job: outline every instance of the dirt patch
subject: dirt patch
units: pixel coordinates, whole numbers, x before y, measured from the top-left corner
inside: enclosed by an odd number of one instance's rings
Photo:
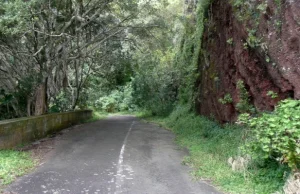
[[[31,144],[20,149],[17,150],[21,151],[30,152],[31,155],[34,160],[36,161],[37,165],[38,166],[42,164],[44,160],[48,158],[51,153],[52,150],[54,149],[56,136],[52,136],[54,137],[50,137],[42,139]]]
[[[32,157],[36,162],[37,166],[39,166],[43,164],[52,154],[54,152],[52,152],[55,148],[55,146],[57,143],[61,138],[63,134],[67,133],[72,130],[76,129],[79,125],[77,125],[63,130],[57,133],[50,135],[49,136],[49,137],[41,139],[19,149],[17,150],[22,151],[29,152],[32,156]]]

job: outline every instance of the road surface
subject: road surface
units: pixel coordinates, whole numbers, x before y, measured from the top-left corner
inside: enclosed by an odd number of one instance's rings
[[[192,180],[189,174],[190,168],[181,164],[183,157],[188,154],[174,143],[174,135],[170,132],[155,125],[143,122],[132,116],[113,116],[93,123],[81,125],[64,134],[55,140],[55,145],[50,157],[39,167],[32,173],[20,178],[6,189],[7,193],[28,194],[79,194],[83,193],[94,194],[205,194],[219,193],[215,189],[204,182],[197,182]]]

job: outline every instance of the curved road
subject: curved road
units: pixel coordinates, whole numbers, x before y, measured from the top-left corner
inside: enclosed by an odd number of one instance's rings
[[[7,188],[8,193],[29,194],[78,194],[82,193],[95,194],[186,194],[207,194],[220,193],[204,182],[194,182],[189,175],[189,168],[180,164],[182,160],[187,153],[174,144],[174,135],[170,132],[152,124],[145,123],[131,116],[114,116],[107,119],[82,125],[73,129],[56,139],[55,147],[47,161],[32,173],[21,178]]]

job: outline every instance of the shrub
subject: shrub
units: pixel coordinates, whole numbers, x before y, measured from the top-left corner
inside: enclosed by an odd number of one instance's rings
[[[268,91],[267,96],[271,97],[273,99],[278,98],[278,94],[276,92],[272,91]]]
[[[241,113],[253,113],[255,112],[255,108],[250,102],[250,95],[245,86],[244,82],[242,80],[238,80],[237,85],[237,87],[239,91],[239,95],[240,99],[238,103],[236,105],[236,109]]]
[[[250,153],[253,157],[261,160],[268,159],[275,159],[279,162],[288,164],[291,169],[295,171],[299,170],[300,164],[300,100],[295,100],[288,99],[279,103],[274,112],[270,113],[264,113],[258,117],[250,118],[249,113],[243,114],[239,117],[240,122],[245,123],[249,130],[249,134],[248,132],[249,139],[245,147],[245,150]]]
[[[233,100],[230,94],[228,93],[223,97],[225,98],[220,98],[218,101],[219,103],[224,104],[229,104],[233,102]]]
[[[61,91],[54,97],[56,98],[51,99],[49,107],[49,112],[52,113],[64,112],[72,110],[72,98],[71,100],[72,94],[70,92],[66,91]]]
[[[102,111],[109,112],[128,111],[132,111],[136,109],[135,105],[133,103],[132,91],[132,87],[131,83],[130,83],[125,86],[118,87],[118,89],[112,91],[109,95],[105,96],[102,97],[97,100],[95,105],[97,109]]]
[[[119,96],[113,94],[116,94],[114,93],[113,93],[108,96],[101,97],[96,103],[97,103],[100,110],[108,112],[115,112],[118,105],[118,101],[117,101]]]
[[[133,95],[135,104],[140,107],[151,111],[153,115],[160,115],[158,116],[168,115],[173,110],[175,102],[177,101],[178,85],[178,72],[171,67],[166,67],[161,65],[149,71],[145,70],[145,71],[140,70],[137,74],[133,80]]]

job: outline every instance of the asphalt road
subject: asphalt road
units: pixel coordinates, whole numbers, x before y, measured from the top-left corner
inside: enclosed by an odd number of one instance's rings
[[[186,194],[208,194],[219,193],[215,189],[204,182],[199,182],[193,181],[189,174],[190,168],[181,164],[183,157],[188,153],[180,148],[174,142],[174,135],[170,132],[155,125],[140,121],[132,116],[114,116],[107,119],[92,123],[85,124],[75,128],[64,134],[55,140],[55,145],[50,157],[38,168],[34,172],[19,179],[5,190],[12,193],[25,194],[79,194],[83,193],[96,194]]]

